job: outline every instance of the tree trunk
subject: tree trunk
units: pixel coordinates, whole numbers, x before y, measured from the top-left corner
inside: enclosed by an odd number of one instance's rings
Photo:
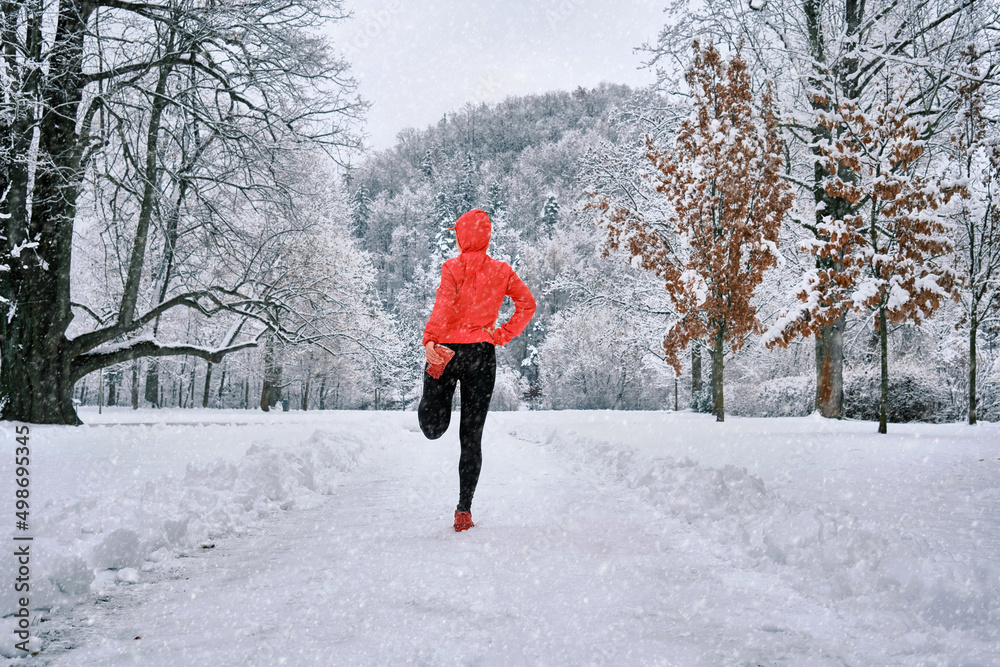
[[[276,362],[275,356],[274,343],[272,338],[268,338],[265,344],[263,359],[264,370],[260,404],[263,411],[269,411],[270,407],[277,402],[277,394],[279,390],[281,369]]]
[[[177,407],[182,408],[184,407],[186,393],[184,383],[183,385],[186,368],[187,359],[185,357],[177,374],[177,380],[174,384],[174,388],[176,392]]]
[[[107,404],[109,407],[113,406],[117,406],[117,398],[119,382],[119,377],[116,370],[108,373],[108,393]]]
[[[138,360],[134,360],[132,364],[131,391],[131,401],[133,410],[137,410],[139,406],[139,362]]]
[[[213,364],[208,361],[203,392],[202,407],[206,409],[209,405],[211,381]]]
[[[223,403],[223,395],[227,372],[226,364],[223,362],[220,378],[219,386],[217,396],[217,407],[225,407]]]
[[[725,415],[724,400],[724,356],[725,334],[723,330],[716,335],[715,348],[712,353],[712,378],[713,400],[713,413],[715,414],[717,422],[724,422]]]
[[[305,380],[303,386],[301,401],[301,408],[304,412],[308,410],[308,399],[309,395],[310,383],[311,378],[307,375]]]
[[[259,404],[262,411],[267,412],[270,410],[271,387],[266,378],[262,383],[262,387]]]
[[[319,390],[319,410],[325,410],[326,384],[326,375],[324,374],[321,378],[321,384]]]
[[[46,314],[42,304],[52,301],[42,295],[34,305],[29,298],[18,302],[18,316],[10,319],[0,316],[0,401],[2,408],[0,419],[41,424],[81,424],[72,401],[73,383],[70,372],[69,360],[63,352],[65,340],[61,333],[47,340],[45,333],[57,327],[53,321],[53,314]],[[39,286],[38,294],[52,293],[50,289],[43,289],[43,284],[50,281],[40,279],[32,282]]]
[[[190,407],[193,408],[195,404],[196,386],[196,369],[197,365],[196,360],[192,360],[191,371],[190,373],[189,398]]]
[[[145,399],[155,408],[160,408],[160,403],[159,366],[157,359],[150,359],[149,362],[146,375],[145,394]]]
[[[692,394],[694,394],[701,391],[703,387],[702,366],[702,358],[700,346],[696,343],[693,347],[692,352]]]
[[[26,94],[39,96],[41,105],[26,109],[9,125],[2,123],[0,149],[9,150],[0,182],[7,197],[0,247],[6,257],[12,246],[37,239],[38,245],[32,254],[10,263],[9,271],[0,272],[0,295],[13,303],[0,322],[0,419],[45,424],[81,424],[72,402],[73,383],[66,331],[73,316],[70,307],[70,271],[74,222],[79,188],[82,179],[81,150],[77,140],[77,113],[83,90],[83,47],[88,18],[97,5],[75,0],[61,2],[46,71],[39,67],[28,72],[24,81],[14,81]],[[25,38],[29,52],[25,55],[41,63],[43,42],[41,9],[26,6],[32,26]],[[28,164],[35,152],[31,145],[36,139],[40,161],[29,193]],[[5,24],[5,57],[15,48]],[[4,76],[19,77],[15,65]]]
[[[815,408],[823,417],[840,419],[844,417],[843,352],[843,335],[846,322],[844,317],[836,322],[822,328],[821,333],[815,337],[816,365],[816,387]]]
[[[977,422],[977,385],[976,381],[977,373],[977,339],[978,323],[976,314],[974,313],[971,320],[970,327],[969,352],[969,394],[968,423],[974,426]]]
[[[879,426],[878,432],[881,434],[887,434],[888,389],[889,384],[887,350],[887,322],[885,306],[883,305],[879,309],[880,347],[881,366],[880,399]]]
[[[816,338],[816,393],[815,408],[824,418],[844,418],[843,369],[843,335],[847,319],[842,318],[833,324],[822,327],[820,334]],[[835,93],[827,89],[828,79],[826,36],[824,32],[822,3],[818,0],[805,0],[803,4],[808,39],[815,70],[808,78],[808,85],[804,88],[810,94],[810,105],[814,110],[831,111]],[[844,198],[831,196],[824,187],[828,174],[818,160],[814,167],[813,197],[816,204],[816,224],[820,224],[826,216],[842,220],[856,212],[856,207]],[[855,57],[846,57],[836,64],[834,75],[836,83],[846,100],[859,98],[857,72],[859,60]],[[841,29],[848,40],[855,39],[862,22],[865,3],[849,0],[843,6],[843,22]],[[811,128],[813,154],[819,156],[822,152],[822,146],[836,141],[842,131],[842,126],[832,130],[819,123]],[[843,270],[838,258],[817,258],[817,268],[821,270]],[[857,175],[841,165],[839,178],[852,183]]]

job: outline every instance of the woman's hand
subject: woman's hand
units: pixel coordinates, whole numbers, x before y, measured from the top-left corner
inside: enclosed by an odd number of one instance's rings
[[[425,355],[428,364],[433,365],[443,363],[447,360],[435,349],[437,344],[433,341],[429,341],[425,346]]]

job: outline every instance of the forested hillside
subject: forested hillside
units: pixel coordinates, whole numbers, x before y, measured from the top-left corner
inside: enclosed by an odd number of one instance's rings
[[[373,258],[378,274],[378,294],[387,308],[395,315],[406,340],[417,346],[439,279],[441,262],[456,253],[452,226],[459,215],[474,207],[488,211],[495,226],[490,254],[511,263],[535,293],[540,308],[526,332],[503,349],[496,405],[510,409],[525,400],[534,407],[665,407],[666,395],[656,387],[662,373],[643,368],[642,348],[656,348],[657,332],[645,325],[632,327],[609,312],[586,318],[591,323],[582,333],[571,313],[582,297],[579,287],[586,282],[588,290],[628,269],[600,257],[600,231],[580,209],[585,197],[581,169],[589,154],[605,143],[618,144],[631,128],[622,123],[622,114],[642,95],[623,86],[605,85],[596,89],[514,98],[495,105],[467,106],[423,131],[405,130],[394,148],[371,157],[351,172],[349,180],[353,232]],[[603,341],[591,340],[604,327]],[[543,353],[549,364],[541,366]]]

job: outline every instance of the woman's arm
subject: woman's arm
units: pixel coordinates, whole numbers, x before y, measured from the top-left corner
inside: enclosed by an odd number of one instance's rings
[[[452,316],[457,298],[457,284],[451,271],[446,264],[442,266],[442,272],[440,284],[437,290],[435,302],[431,315],[425,327],[422,345],[426,346],[430,342],[439,343],[442,332],[446,329],[449,318]]]
[[[511,275],[506,292],[506,296],[510,296],[515,306],[515,312],[508,321],[492,333],[494,343],[499,346],[504,345],[522,332],[535,313],[537,306],[532,294],[526,285],[512,269]]]

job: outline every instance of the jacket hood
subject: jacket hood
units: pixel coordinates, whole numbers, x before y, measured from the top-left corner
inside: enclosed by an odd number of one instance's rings
[[[457,221],[455,226],[458,245],[461,253],[484,251],[488,248],[491,236],[491,222],[486,212],[479,209],[473,209],[462,215]]]

